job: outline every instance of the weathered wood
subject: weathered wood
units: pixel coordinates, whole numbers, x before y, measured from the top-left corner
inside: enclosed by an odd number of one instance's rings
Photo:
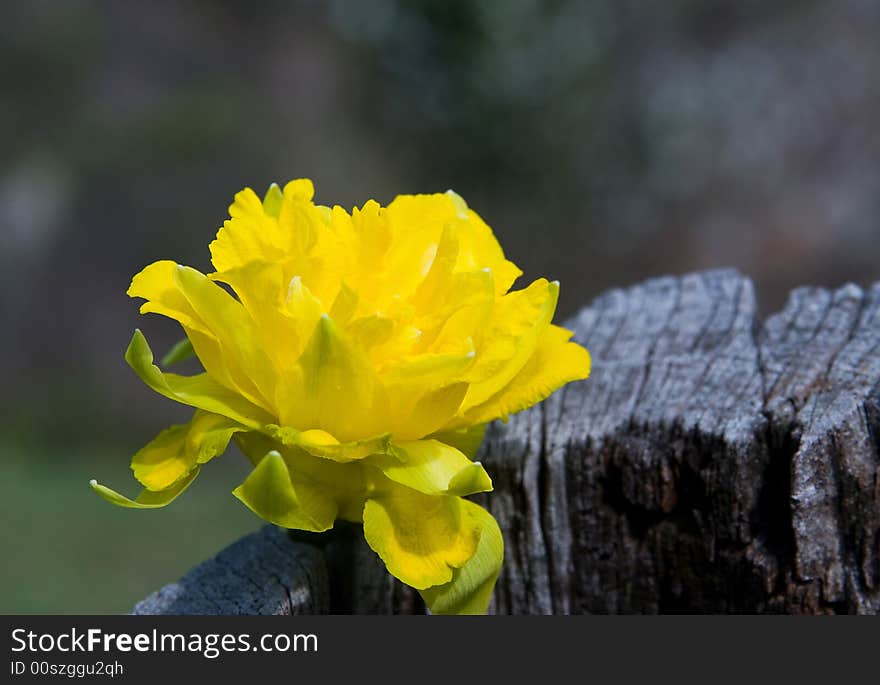
[[[261,530],[244,537],[221,552],[214,558],[195,567],[181,579],[162,588],[137,604],[133,610],[133,614],[214,615],[274,615],[327,613],[329,606],[326,565],[321,551],[316,546],[294,542],[284,531],[273,526],[264,526]]]
[[[425,614],[425,606],[419,594],[390,575],[379,558],[365,542],[362,527],[354,524],[338,523],[327,537],[327,541],[323,547],[327,563],[330,594],[330,612],[346,614]]]
[[[495,493],[478,498],[500,520],[507,553],[491,610],[499,613],[700,612],[877,613],[880,608],[880,438],[880,283],[866,292],[850,284],[834,292],[810,287],[794,291],[783,311],[758,324],[751,282],[732,271],[716,271],[676,278],[664,278],[602,295],[568,324],[593,355],[593,373],[587,381],[568,385],[543,404],[490,428],[480,456],[495,483]],[[330,586],[329,604],[309,604],[314,610],[361,613],[417,612],[424,610],[415,593],[389,579],[356,530],[336,530],[322,543],[327,576],[311,578],[319,587]],[[203,593],[214,580],[203,572],[192,590]],[[267,607],[285,606],[283,601],[263,597]],[[237,606],[258,606],[257,600],[237,599]]]
[[[499,612],[868,612],[878,610],[878,388],[880,384],[878,285],[866,293],[851,285],[832,293],[819,289],[796,290],[784,311],[757,327],[751,283],[733,272],[716,272],[658,280],[627,290],[606,293],[572,322],[577,338],[593,352],[594,370],[590,380],[569,386],[540,407],[514,417],[508,426],[493,430],[482,458],[498,487],[486,503],[503,522],[508,555],[495,597]]]
[[[791,461],[787,478],[791,488],[787,527],[791,537],[785,562],[785,608],[795,610],[876,613],[880,610],[880,444],[880,283],[865,292],[851,284],[832,293],[822,289],[801,289],[792,294],[785,311],[767,321],[761,338],[766,408],[775,432],[774,441]]]

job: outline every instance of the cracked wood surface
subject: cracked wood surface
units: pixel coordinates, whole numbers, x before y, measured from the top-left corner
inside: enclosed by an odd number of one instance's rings
[[[478,498],[500,521],[507,552],[491,609],[498,613],[761,612],[814,613],[876,613],[880,607],[880,457],[880,283],[865,292],[850,284],[839,289],[801,288],[792,293],[784,310],[759,323],[751,281],[732,271],[716,271],[662,279],[603,294],[567,324],[594,357],[591,379],[567,386],[539,406],[490,427],[479,457],[495,482],[495,492]],[[318,547],[263,531],[252,546],[233,547],[221,554],[248,555],[233,574],[221,570],[217,584],[210,567],[153,595],[136,607],[143,613],[273,613],[298,612],[407,613],[424,611],[417,595],[389,577],[356,530],[341,529],[321,539]],[[280,563],[285,581],[271,580]],[[253,578],[234,578],[245,566]]]
[[[132,613],[144,615],[166,614],[187,615],[280,615],[326,613],[329,607],[326,563],[320,550],[312,545],[293,543],[285,530],[265,525],[261,530],[244,537],[222,551],[215,557],[195,567],[180,580],[163,587],[135,605]]]

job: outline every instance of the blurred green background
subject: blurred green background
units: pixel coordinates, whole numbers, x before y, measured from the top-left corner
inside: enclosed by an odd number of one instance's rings
[[[398,193],[456,190],[493,226],[508,254],[532,278],[543,275],[562,280],[561,316],[571,314],[602,290],[655,275],[731,265],[754,277],[764,313],[779,307],[791,286],[869,282],[879,277],[880,159],[880,4],[871,0],[796,1],[670,0],[665,2],[492,0],[482,2],[415,0],[229,3],[41,1],[5,4],[0,30],[0,136],[0,379],[0,543],[0,612],[119,612],[260,523],[229,494],[245,473],[243,459],[231,452],[207,469],[189,495],[162,512],[114,510],[86,486],[91,477],[134,494],[129,456],[166,424],[187,419],[187,411],[146,390],[121,359],[134,327],[143,326],[158,351],[180,336],[168,320],[141,317],[124,292],[132,275],[154,259],[169,258],[206,270],[210,242],[236,190],[307,175],[316,181],[318,202],[352,206],[372,197],[386,204]]]

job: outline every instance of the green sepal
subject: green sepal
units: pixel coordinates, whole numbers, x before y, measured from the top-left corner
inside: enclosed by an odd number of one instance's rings
[[[376,454],[367,458],[366,463],[376,467],[388,478],[400,484],[429,495],[454,495],[461,496],[493,490],[492,481],[480,463],[471,461],[459,450],[447,444],[434,440],[420,440],[393,444],[390,454]]]
[[[197,466],[185,477],[178,481],[172,487],[159,491],[143,490],[134,500],[130,499],[111,489],[98,483],[93,479],[89,483],[93,490],[110,503],[126,508],[147,509],[160,508],[166,506],[176,499],[180,494],[186,490],[195,479],[201,468]]]
[[[479,542],[475,553],[462,567],[453,570],[453,577],[450,582],[419,591],[432,614],[485,614],[489,606],[503,560],[504,548],[503,538],[498,524],[489,512],[474,503],[464,500],[463,503],[482,524]]]
[[[483,423],[464,428],[437,432],[428,437],[454,447],[459,450],[469,458],[473,459],[479,450],[485,435],[488,424]]]
[[[280,214],[283,201],[283,193],[278,184],[273,182],[268,188],[264,196],[262,203],[265,214],[277,218]]]
[[[264,427],[263,432],[277,440],[282,444],[289,447],[297,447],[316,457],[342,463],[360,460],[374,454],[387,454],[391,449],[391,437],[389,433],[351,442],[341,443],[334,440],[326,432],[318,430],[300,431],[293,428],[270,424]]]
[[[267,453],[259,462],[244,482],[233,491],[233,495],[241,501],[258,516],[269,522],[282,527],[321,532],[332,528],[338,511],[336,503],[328,493],[316,488],[310,487],[308,483],[298,481],[296,485],[292,482],[289,469],[280,453],[274,450]]]
[[[171,349],[165,354],[161,361],[162,366],[167,367],[179,363],[195,356],[195,351],[190,339],[187,336],[173,345]]]
[[[271,420],[265,412],[237,394],[218,383],[205,373],[189,376],[163,372],[153,362],[153,353],[141,331],[136,329],[125,355],[126,362],[148,386],[158,393],[172,400],[227,417],[247,427],[259,429]]]

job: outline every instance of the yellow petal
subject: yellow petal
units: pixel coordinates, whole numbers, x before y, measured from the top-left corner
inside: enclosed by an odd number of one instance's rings
[[[201,467],[196,467],[185,478],[178,480],[173,486],[161,491],[143,490],[134,500],[130,499],[107,487],[98,483],[94,480],[90,481],[90,485],[94,491],[110,503],[126,508],[145,509],[160,508],[168,505],[190,486],[198,474]]]
[[[346,325],[349,320],[353,317],[357,309],[359,302],[359,295],[344,282],[341,285],[339,292],[333,303],[329,313],[332,319],[340,325]]]
[[[365,463],[380,469],[386,477],[396,482],[428,495],[457,495],[462,496],[492,490],[492,481],[480,463],[471,461],[461,452],[453,447],[434,440],[421,440],[393,444],[392,454],[379,454],[370,456]]]
[[[218,272],[235,268],[254,260],[260,260],[270,262],[278,261],[284,257],[283,242],[277,218],[268,214],[259,198],[252,189],[247,188],[236,194],[233,204],[229,208],[230,217],[218,231],[216,239],[209,245],[213,265]]]
[[[459,273],[454,274],[444,298],[434,303],[431,308],[422,313],[419,322],[422,334],[417,351],[436,353],[453,348],[464,340],[481,340],[485,335],[487,323],[491,318],[495,302],[493,278],[490,270],[482,270],[475,272]]]
[[[359,254],[363,255],[365,266],[374,272],[381,263],[393,239],[392,231],[386,216],[385,211],[377,202],[369,200],[360,209],[356,208],[352,211],[350,222],[350,228],[356,240],[356,248]],[[345,221],[341,215],[336,215],[337,221]]]
[[[463,501],[462,506],[478,521],[481,528],[480,540],[475,554],[460,568],[454,570],[452,580],[448,583],[421,590],[420,593],[433,614],[483,614],[487,611],[503,560],[504,548],[503,537],[496,521],[488,512],[472,502]]]
[[[147,489],[156,491],[165,489],[190,472],[197,465],[194,456],[186,453],[186,437],[190,424],[172,426],[162,431],[150,442],[135,454],[132,459],[132,469],[136,478]]]
[[[454,447],[459,450],[471,460],[475,457],[482,443],[488,424],[484,424],[468,425],[460,428],[437,432],[429,437]]]
[[[396,233],[411,233],[417,229],[425,240],[436,242],[444,226],[455,225],[459,243],[459,249],[456,264],[456,271],[472,271],[485,268],[491,269],[495,278],[496,293],[500,295],[507,291],[521,272],[514,264],[505,259],[503,252],[492,231],[476,213],[469,209],[462,198],[452,191],[442,194],[416,195],[400,195],[388,207],[388,214]]]
[[[378,221],[386,226],[390,240],[377,268],[372,268],[373,274],[366,274],[368,280],[363,285],[352,282],[359,290],[363,289],[383,310],[394,298],[408,298],[413,295],[428,273],[437,254],[439,241],[447,219],[434,211],[436,204],[431,201],[431,196],[399,196],[385,209],[376,208]],[[369,287],[369,280],[373,280],[373,288]]]
[[[424,390],[444,383],[463,375],[474,363],[475,355],[472,340],[461,340],[457,349],[440,353],[428,353],[409,356],[396,360],[382,369],[382,379],[389,388],[405,384],[417,385]]]
[[[522,272],[516,265],[505,258],[502,249],[490,228],[477,213],[467,207],[466,212],[468,219],[468,228],[467,239],[464,243],[466,249],[472,256],[472,262],[460,263],[460,268],[466,269],[471,268],[487,267],[493,271],[496,294],[501,295],[507,292]],[[447,192],[465,204],[463,200],[452,192]]]
[[[327,208],[314,205],[312,201],[313,185],[306,178],[289,182],[284,189],[284,195],[278,219],[278,228],[284,253],[283,263],[288,277],[299,276],[303,282],[321,302],[325,310],[329,308],[338,293],[341,281],[346,276],[352,255],[340,243],[340,239],[332,229],[332,212],[328,212]]]
[[[195,352],[206,371],[221,384],[231,389],[235,389],[237,384],[233,381],[234,371],[230,372],[218,341],[214,334],[178,288],[174,276],[178,266],[174,261],[163,260],[152,263],[135,275],[127,292],[130,297],[143,298],[147,300],[140,308],[141,314],[154,313],[176,320],[182,325]]]
[[[198,464],[202,464],[225,451],[233,434],[247,429],[226,417],[197,410],[190,423],[171,427],[165,430],[134,455],[131,466],[136,479],[149,490],[156,491],[165,490],[182,478],[186,477]]]
[[[449,582],[453,577],[453,570],[461,567],[474,555],[479,540],[481,523],[459,497],[440,495],[426,495],[402,486],[392,484],[384,494],[367,500],[364,509],[364,534],[369,545],[382,559],[390,573],[405,583],[417,589],[421,589]]]
[[[322,312],[322,306],[303,285],[299,276],[287,282],[281,265],[254,261],[240,267],[210,275],[211,280],[223,282],[232,287],[255,325],[256,330],[253,335],[280,374],[291,368],[302,351],[308,338]],[[283,382],[283,378],[277,378],[275,382]]]
[[[125,355],[126,361],[144,382],[156,392],[175,401],[216,414],[227,417],[247,427],[258,429],[272,421],[271,417],[239,395],[216,382],[206,373],[188,377],[170,373],[163,373],[153,362],[153,353],[141,331],[136,329]]]
[[[354,343],[369,354],[375,348],[387,342],[394,332],[395,323],[391,318],[374,314],[356,318],[348,323],[345,327],[345,331]]]
[[[308,253],[316,243],[321,223],[316,214],[316,209],[312,201],[314,193],[314,188],[311,181],[307,179],[298,179],[288,182],[284,187],[282,200],[278,218],[280,233],[283,237],[283,244],[287,255],[302,256]]]
[[[305,202],[311,202],[314,196],[314,187],[313,183],[310,179],[302,178],[292,180],[287,183],[283,190],[283,196],[287,198]]]
[[[294,321],[298,330],[311,334],[321,315],[325,313],[322,303],[318,298],[314,296],[299,276],[294,276],[287,285],[284,313]],[[295,358],[300,353],[293,349],[292,353]]]
[[[128,294],[132,297],[142,297],[148,300],[141,306],[141,313],[157,313],[179,321],[184,329],[206,371],[221,384],[232,390],[239,392],[253,403],[265,406],[265,401],[260,397],[253,380],[241,366],[239,355],[215,316],[205,317],[206,311],[199,311],[181,284],[181,272],[200,274],[169,261],[159,261],[148,266],[133,278]]]
[[[482,344],[478,346],[475,362],[464,378],[472,383],[462,405],[462,412],[484,402],[509,383],[512,378],[522,369],[532,355],[539,338],[551,323],[558,299],[558,283],[550,283],[543,279],[538,279],[525,289],[507,294],[497,302]]]
[[[377,453],[387,453],[390,448],[390,434],[386,434],[349,442],[342,443],[329,433],[323,430],[315,429],[301,431],[288,427],[280,427],[276,425],[269,425],[265,427],[266,433],[277,440],[283,445],[300,448],[313,456],[342,463],[360,460]]]
[[[385,391],[363,351],[352,344],[327,315],[322,315],[310,340],[292,372],[292,378],[285,389],[286,395],[279,398],[278,408],[282,425],[294,427],[300,430],[319,428],[328,432],[341,442],[349,442],[383,434],[387,426],[387,412],[388,402]]]
[[[439,300],[444,298],[445,291],[448,291],[459,254],[459,243],[454,224],[448,224],[443,227],[432,263],[427,274],[416,290],[412,299],[414,305],[423,308],[429,308]]]
[[[389,400],[389,426],[397,439],[403,440],[420,438],[440,428],[457,412],[468,390],[468,384],[453,382],[472,365],[474,358],[473,348],[468,345],[465,351],[440,354],[425,354],[399,360],[381,375]]]
[[[150,264],[133,277],[126,294],[133,298],[143,298],[147,300],[140,308],[141,313],[157,313],[179,321],[185,328],[199,331],[206,335],[213,336],[210,330],[182,293],[178,289],[174,280],[174,274],[178,265],[171,260],[162,260]]]
[[[197,410],[190,424],[190,429],[186,437],[186,448],[188,452],[195,455],[198,464],[206,463],[215,457],[224,453],[232,436],[247,429],[226,417]]]
[[[202,319],[218,341],[228,370],[240,370],[242,375],[233,377],[237,386],[247,398],[269,410],[272,404],[267,400],[273,397],[276,376],[264,350],[255,324],[243,305],[205,275],[190,267],[178,266],[174,273],[174,280],[179,290]]]
[[[464,423],[483,423],[498,418],[505,418],[510,414],[523,410],[543,400],[560,387],[571,381],[586,379],[589,375],[591,362],[589,352],[579,345],[568,341],[573,333],[555,325],[549,327],[541,337],[533,355],[525,366],[502,390],[485,402],[468,410],[461,419]]]
[[[403,407],[404,396],[393,394],[393,405],[399,413],[393,415],[401,417],[396,420],[392,417],[392,428],[396,440],[401,441],[420,439],[433,433],[446,424],[454,417],[467,391],[467,383],[455,383],[432,391],[426,392],[420,396],[410,411]],[[389,393],[403,392],[403,387]],[[409,392],[415,395],[414,389],[410,388]]]
[[[264,213],[263,204],[254,191],[250,188],[245,188],[234,196],[233,204],[229,208],[229,213],[232,218],[242,218],[246,217],[257,218],[261,218]]]

